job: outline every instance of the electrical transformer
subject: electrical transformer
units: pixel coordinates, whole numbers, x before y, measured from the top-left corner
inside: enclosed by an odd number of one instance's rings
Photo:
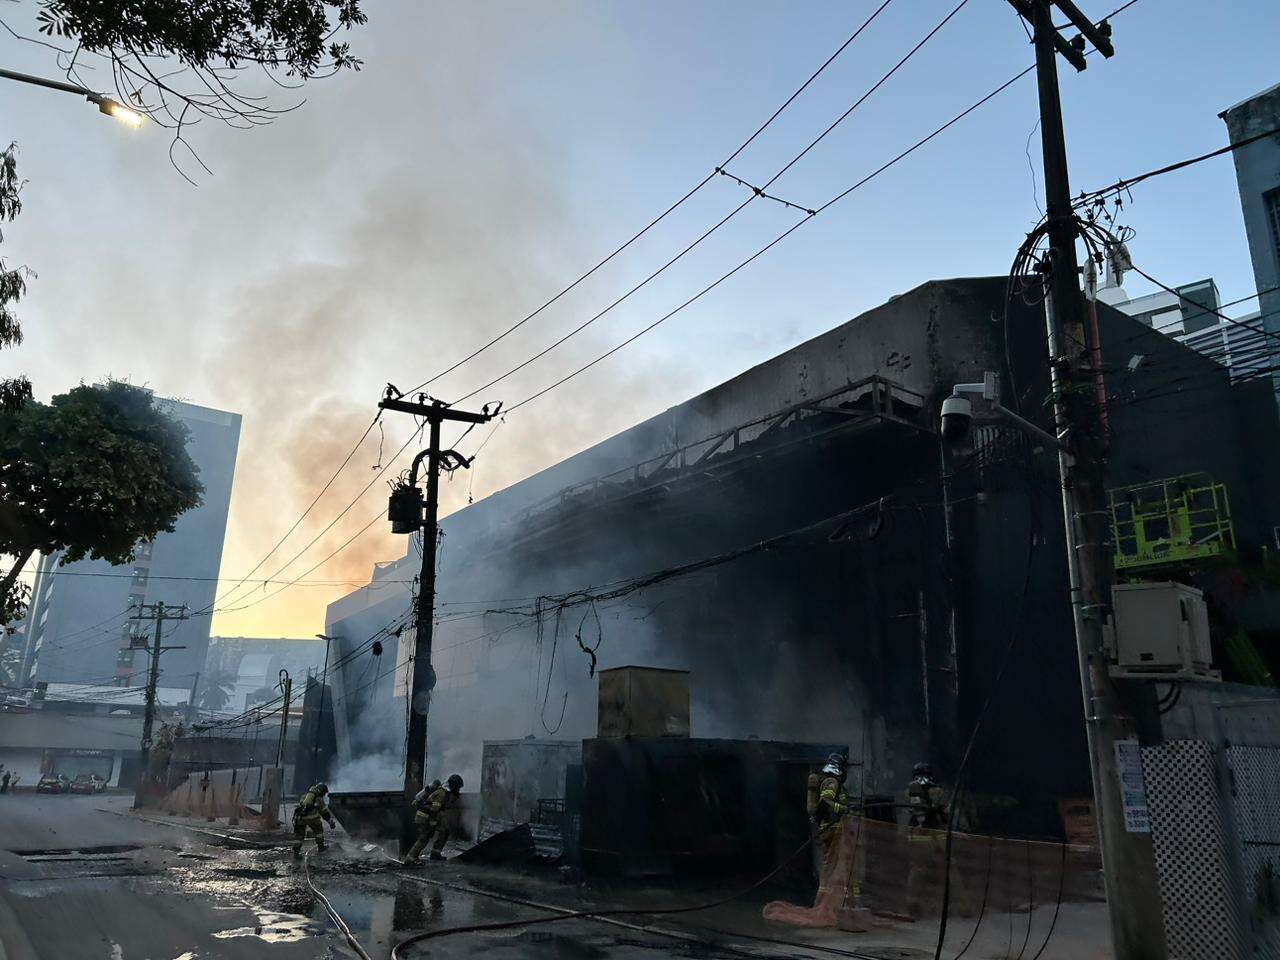
[[[1183,584],[1167,581],[1118,584],[1113,587],[1113,617],[1107,633],[1113,665],[1112,672],[1115,676],[1162,678],[1173,676],[1213,679],[1221,675],[1212,670],[1212,656],[1207,610],[1201,590]]]

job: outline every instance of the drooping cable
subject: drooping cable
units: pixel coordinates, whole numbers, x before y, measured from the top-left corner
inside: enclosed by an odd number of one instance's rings
[[[635,285],[604,308],[537,352],[496,377],[459,398],[456,402],[461,402],[488,390],[564,344],[628,299],[671,267],[735,217],[812,150],[921,50],[969,1],[961,0],[958,4],[848,108],[785,164],[761,187],[757,189],[724,217]],[[644,329],[637,337],[646,333],[741,269],[833,203],[843,198],[843,193],[821,207],[805,210],[805,216],[780,236],[667,316]],[[628,340],[547,389],[553,389],[632,341]],[[508,409],[512,411],[535,397],[531,397]]]
[[[743,152],[843,53],[893,0],[884,0],[878,8],[745,140],[720,164],[679,198],[623,243],[530,313],[464,357],[405,392],[411,394],[426,387],[472,360],[542,313],[630,247],[691,198],[716,177],[718,169],[725,167]]]

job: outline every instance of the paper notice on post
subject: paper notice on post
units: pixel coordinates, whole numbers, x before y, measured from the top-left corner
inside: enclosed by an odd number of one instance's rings
[[[1114,744],[1117,774],[1121,794],[1126,832],[1151,833],[1151,826],[1141,759],[1141,749],[1137,740],[1116,740]]]

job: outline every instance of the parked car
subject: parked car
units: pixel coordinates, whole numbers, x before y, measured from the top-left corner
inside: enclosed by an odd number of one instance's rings
[[[66,793],[70,791],[71,783],[69,779],[64,775],[44,774],[37,783],[36,790],[39,793]]]
[[[106,781],[101,777],[91,773],[80,773],[70,785],[70,793],[79,793],[89,794],[102,792],[106,787]]]

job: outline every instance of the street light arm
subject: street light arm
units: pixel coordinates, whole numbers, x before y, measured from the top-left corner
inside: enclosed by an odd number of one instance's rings
[[[97,102],[95,98],[102,99],[101,95],[83,86],[22,73],[0,68],[0,78],[41,86],[52,89],[84,96],[93,102]]]
[[[143,115],[137,111],[104,94],[99,93],[81,85],[36,76],[0,68],[0,79],[6,79],[79,95],[97,106],[101,112],[135,128],[143,123]]]

